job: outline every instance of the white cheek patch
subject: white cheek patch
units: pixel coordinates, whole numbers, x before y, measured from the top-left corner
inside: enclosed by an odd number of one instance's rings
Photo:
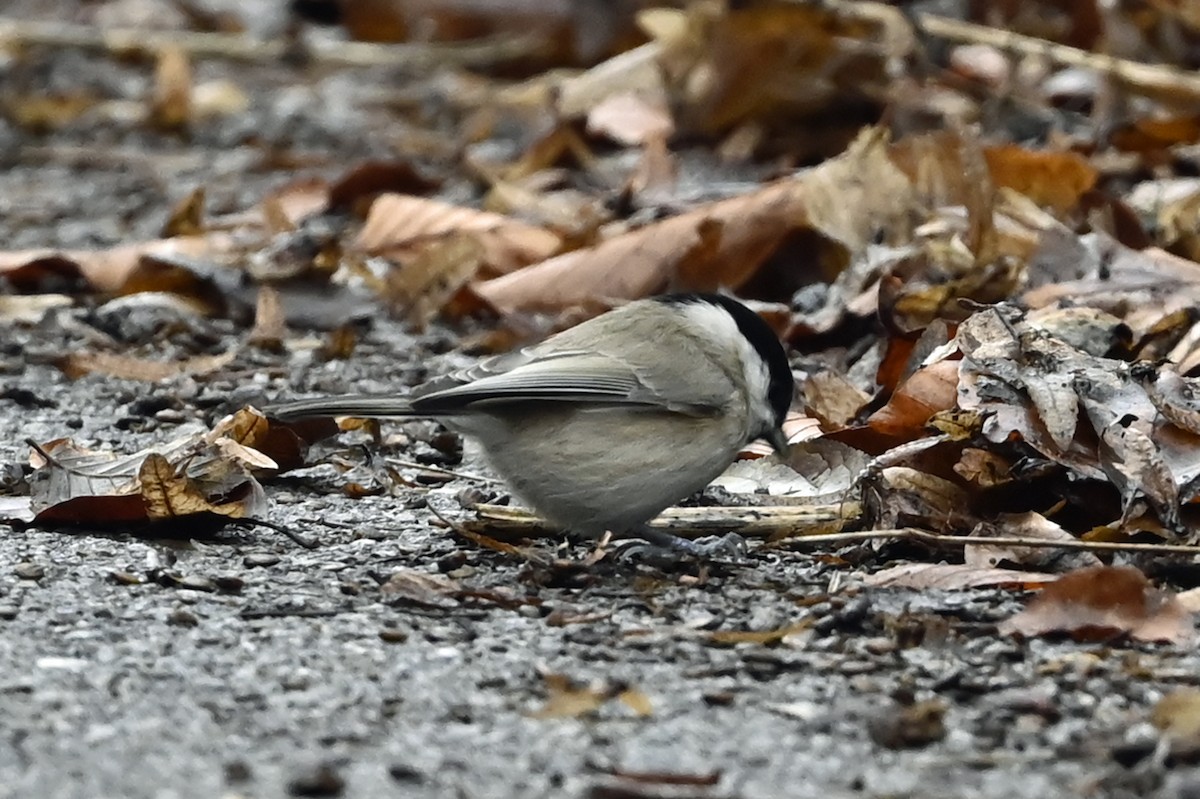
[[[714,341],[733,343],[737,348],[738,359],[743,371],[743,378],[747,388],[749,409],[755,423],[774,427],[774,412],[769,402],[768,391],[770,380],[769,368],[752,344],[740,331],[735,320],[725,309],[711,303],[701,301],[688,303],[681,307],[691,322],[709,334]]]

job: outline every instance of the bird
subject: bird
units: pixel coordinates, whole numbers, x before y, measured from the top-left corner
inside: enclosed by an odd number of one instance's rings
[[[315,416],[434,418],[453,431],[478,441],[489,464],[519,499],[559,529],[595,538],[607,532],[688,554],[709,555],[725,546],[718,541],[706,546],[646,527],[648,521],[670,506],[701,490],[724,471],[749,442],[762,438],[781,454],[788,449],[782,426],[796,390],[788,358],[780,340],[761,317],[737,299],[721,294],[675,293],[634,300],[523,349],[487,358],[477,365],[418,386],[404,395],[348,395],[295,400],[263,408],[266,416],[283,421]]]

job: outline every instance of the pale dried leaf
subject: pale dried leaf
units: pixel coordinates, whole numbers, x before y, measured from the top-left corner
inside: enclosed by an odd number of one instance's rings
[[[866,584],[873,587],[902,588],[921,590],[957,590],[980,587],[1003,586],[1023,589],[1053,582],[1057,575],[1034,572],[1027,572],[962,564],[930,563],[913,563],[892,567],[869,575],[865,580]]]

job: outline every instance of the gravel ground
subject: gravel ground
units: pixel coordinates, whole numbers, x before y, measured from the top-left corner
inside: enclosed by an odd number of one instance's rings
[[[1164,691],[1199,680],[1194,652],[1158,646],[1108,647],[999,638],[992,626],[1018,606],[1008,592],[862,591],[859,578],[879,557],[851,549],[838,558],[783,552],[754,554],[744,565],[668,573],[630,562],[549,571],[466,542],[439,526],[429,507],[454,516],[466,480],[354,500],[338,489],[357,474],[316,467],[269,485],[271,522],[320,540],[309,550],[270,530],[227,531],[202,541],[141,539],[130,535],[28,531],[0,536],[1,709],[7,730],[0,748],[0,795],[7,796],[635,796],[842,796],[1183,795],[1200,787],[1192,767],[1157,756],[1148,711]],[[0,403],[0,454],[12,475],[26,456],[23,440],[71,435],[82,444],[126,450],[165,439],[275,387],[186,380],[153,388],[94,376],[70,383],[52,366],[26,362],[4,381],[31,394]],[[305,384],[403,378],[424,356],[422,346],[388,324],[380,324],[341,373],[302,365],[307,356],[249,355],[245,368],[286,365]],[[546,717],[546,673],[638,690],[650,704],[645,716],[615,698],[585,717]],[[379,582],[398,569],[445,576],[476,592],[476,599],[413,601],[382,591]],[[27,354],[79,347],[76,310],[35,330],[10,330],[10,346]],[[389,454],[430,460],[429,424],[412,423]],[[770,631],[800,625],[780,644],[714,642],[709,630]],[[149,394],[179,398],[181,413],[138,416]],[[363,462],[359,442],[348,439],[342,457]],[[428,357],[435,371],[461,362],[449,355]],[[556,553],[582,562],[588,550],[579,544]],[[485,471],[469,451],[461,470]],[[698,784],[664,785],[665,774]]]

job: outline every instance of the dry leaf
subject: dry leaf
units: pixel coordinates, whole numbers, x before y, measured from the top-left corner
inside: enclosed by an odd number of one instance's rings
[[[1052,571],[1063,571],[1102,565],[1096,553],[1051,547],[1008,545],[968,545],[964,551],[964,564],[986,568],[996,567],[1003,563]],[[1038,542],[1074,542],[1078,539],[1059,525],[1035,512],[999,514],[995,522],[979,524],[970,536],[1013,537]]]
[[[69,379],[78,379],[89,374],[98,373],[121,379],[159,382],[183,375],[201,375],[215,372],[231,363],[239,353],[235,350],[217,355],[199,356],[172,362],[152,360],[104,352],[88,353],[71,353],[60,359],[57,365]]]
[[[1057,576],[1038,572],[1029,572],[962,564],[930,563],[911,563],[888,568],[867,576],[865,584],[876,587],[903,588],[922,590],[957,590],[982,587],[1006,587],[1014,589],[1027,589],[1053,582]]]
[[[1058,153],[1028,150],[1014,144],[984,149],[984,154],[993,179],[997,186],[1011,188],[1031,198],[1040,205],[1047,206],[1061,214],[1075,208],[1083,195],[1095,185],[1098,175],[1096,170],[1083,156],[1067,152]]]
[[[431,199],[394,194],[382,194],[372,203],[364,226],[351,245],[353,251],[400,260],[417,252],[431,241],[437,241],[450,234],[475,237],[483,251],[483,263],[495,273],[503,274],[548,257],[560,247],[559,237],[552,232],[497,214],[452,205]]]
[[[1000,632],[1030,637],[1052,634],[1066,634],[1078,640],[1105,640],[1125,635],[1139,641],[1161,641],[1180,644],[1190,641],[1193,636],[1191,614],[1169,593],[1154,587],[1138,569],[1125,566],[1099,566],[1080,570],[1064,575],[1046,588],[1022,611],[999,626]]]
[[[463,590],[461,584],[444,575],[427,573],[411,569],[400,569],[392,573],[386,582],[381,585],[380,590],[389,600],[390,604],[409,604],[433,608],[451,608],[459,605],[459,598]]]
[[[868,130],[840,157],[788,179],[772,183],[751,194],[718,202],[606,240],[596,246],[566,253],[514,273],[476,284],[475,290],[501,312],[555,310],[592,304],[598,298],[606,300],[637,299],[669,287],[684,290],[738,289],[798,230],[811,230],[852,254],[867,246],[874,232],[906,212],[910,201],[908,181],[888,160],[880,131]]]
[[[254,324],[247,337],[247,342],[267,349],[279,349],[287,335],[287,325],[279,292],[270,286],[264,285],[259,288],[256,306]]]
[[[179,46],[166,46],[158,54],[153,93],[150,103],[149,116],[151,123],[161,130],[173,131],[185,129],[191,120],[191,104],[192,82],[191,66],[186,52]]]
[[[591,715],[614,698],[627,706],[635,715],[643,717],[651,715],[653,711],[649,698],[636,689],[624,685],[598,681],[587,685],[582,685],[562,674],[544,673],[543,678],[548,694],[546,701],[542,707],[530,714],[534,718],[578,718]]]

